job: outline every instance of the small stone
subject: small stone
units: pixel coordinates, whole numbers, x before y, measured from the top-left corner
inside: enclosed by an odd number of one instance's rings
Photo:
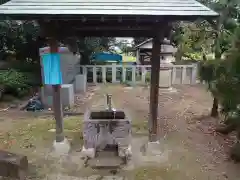
[[[81,151],[83,155],[90,158],[94,158],[95,157],[95,153],[96,153],[94,148],[90,148],[86,149],[83,145],[82,150],[83,151]]]
[[[228,178],[228,176],[226,172],[223,172],[222,175],[226,178]]]
[[[103,178],[99,175],[94,175],[87,177],[87,180],[97,180]]]
[[[52,132],[56,132],[56,129],[50,129],[47,131]]]
[[[113,169],[115,170],[110,170],[110,173],[114,175],[116,175],[118,171],[116,170],[118,169]]]
[[[104,180],[124,180],[124,177],[118,176],[105,176],[101,179]]]
[[[11,104],[9,107],[13,109],[13,108],[17,108],[19,106],[16,104]]]

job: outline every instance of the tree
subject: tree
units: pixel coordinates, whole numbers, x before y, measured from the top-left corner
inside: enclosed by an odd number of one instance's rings
[[[109,38],[103,37],[95,38],[88,37],[84,38],[79,38],[77,41],[77,45],[80,52],[82,56],[81,57],[81,63],[84,64],[88,64],[90,63],[90,59],[91,55],[95,52],[104,52],[108,51],[112,52],[113,51],[113,47],[115,43],[115,38]]]
[[[121,41],[117,41],[115,42],[115,46],[119,48],[121,52],[121,53],[126,54],[133,53],[134,49],[133,45],[131,42],[130,44],[128,40],[119,40]]]
[[[46,39],[40,38],[40,28],[38,24],[34,21],[21,21],[5,20],[0,22],[0,60],[5,61],[8,65],[8,69],[2,70],[0,72],[1,89],[8,89],[15,94],[21,92],[23,87],[28,89],[41,84],[41,70],[39,52],[39,48],[43,47],[47,45]],[[102,51],[108,51],[111,45],[115,40],[115,38],[87,38],[81,39],[76,37],[74,38],[61,40],[61,44],[68,46],[71,51],[75,53],[81,50],[83,57],[83,61],[81,62],[88,64],[92,53]]]
[[[214,2],[208,1],[208,3],[212,8],[220,13],[220,17],[217,21],[213,21],[212,24],[215,42],[214,43],[213,50],[215,57],[215,61],[217,61],[218,62],[214,64],[220,63],[220,61],[225,52],[227,52],[231,46],[232,37],[233,33],[238,25],[236,20],[234,19],[238,18],[239,6],[239,2],[235,0],[227,0],[225,1],[221,0],[223,1],[218,1]],[[209,90],[212,92],[213,98],[213,104],[211,112],[211,116],[213,117],[217,117],[219,113],[218,112],[219,107],[218,106],[218,100],[216,96],[215,95],[215,89],[212,87],[215,87],[216,78],[218,78],[218,76],[214,73],[207,74],[211,71],[204,71],[204,70],[213,68],[211,72],[215,72],[216,67],[212,64],[209,65],[209,67],[205,67],[207,66],[206,62],[202,62],[200,69],[200,76],[202,76],[202,80],[203,80],[208,83]],[[213,77],[208,77],[211,76]]]
[[[149,38],[142,37],[138,37],[140,38],[135,38],[134,37],[133,44],[134,47],[147,40]]]
[[[231,49],[229,50],[225,60],[221,60],[221,61],[215,69],[215,73],[217,77],[215,80],[215,96],[218,100],[222,108],[222,112],[225,117],[224,124],[217,128],[217,132],[224,133],[222,134],[227,134],[233,131],[237,131],[237,138],[240,139],[240,98],[239,94],[240,84],[240,26],[236,31],[234,35],[234,43]],[[240,143],[238,142],[233,148],[231,152],[232,158],[240,162]]]

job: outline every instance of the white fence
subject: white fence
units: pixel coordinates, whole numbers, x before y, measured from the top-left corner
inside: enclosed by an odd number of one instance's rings
[[[147,65],[88,65],[84,66],[80,66],[80,72],[84,74],[86,73],[88,78],[88,82],[99,83],[105,83],[109,82],[111,83],[130,82],[134,84],[143,84],[148,83],[150,82],[151,66]],[[168,80],[173,84],[196,84],[197,78],[197,65],[193,64],[191,65],[176,65],[160,66],[163,68],[169,68],[168,72],[170,73],[166,76],[163,77],[165,78],[169,78]],[[161,71],[167,71],[165,70],[160,70],[160,74],[161,76]]]

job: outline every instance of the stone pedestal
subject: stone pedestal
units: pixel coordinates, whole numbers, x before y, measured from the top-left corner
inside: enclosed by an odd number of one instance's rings
[[[172,85],[172,69],[169,65],[169,67],[165,65],[162,68],[160,65],[159,82],[159,87],[162,88],[170,88]]]
[[[72,107],[74,104],[74,92],[73,85],[71,84],[64,84],[61,86],[61,90],[62,102],[63,107]],[[51,85],[47,85],[41,88],[41,98],[43,103],[45,107],[52,107],[53,103],[53,96],[52,87]]]
[[[75,76],[74,87],[75,92],[81,92],[79,91],[83,92],[86,92],[87,80],[86,74],[80,74]]]
[[[61,90],[62,102],[63,107],[73,107],[74,105],[74,89],[73,84],[64,84],[61,86]]]
[[[168,159],[168,150],[163,147],[164,145],[163,141],[158,141],[154,142],[149,142],[143,145],[145,146],[141,147],[143,148],[143,156],[141,158],[142,161],[146,163],[155,163],[153,162],[159,163],[163,163],[167,161]]]

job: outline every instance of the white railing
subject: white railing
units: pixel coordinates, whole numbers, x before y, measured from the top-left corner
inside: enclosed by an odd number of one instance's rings
[[[151,66],[149,65],[87,65],[83,66],[80,66],[80,73],[85,74],[87,74],[88,80],[88,82],[99,83],[105,83],[109,82],[111,83],[130,82],[134,84],[143,84],[148,83],[150,82]],[[164,68],[165,68],[165,70],[160,70],[160,78],[161,76],[161,72],[166,71],[166,69],[166,68],[168,68],[168,72],[167,77],[165,73],[164,78],[170,78],[167,80],[169,80],[171,84],[196,84],[197,80],[197,65],[193,64],[191,65],[170,65],[160,66]]]

